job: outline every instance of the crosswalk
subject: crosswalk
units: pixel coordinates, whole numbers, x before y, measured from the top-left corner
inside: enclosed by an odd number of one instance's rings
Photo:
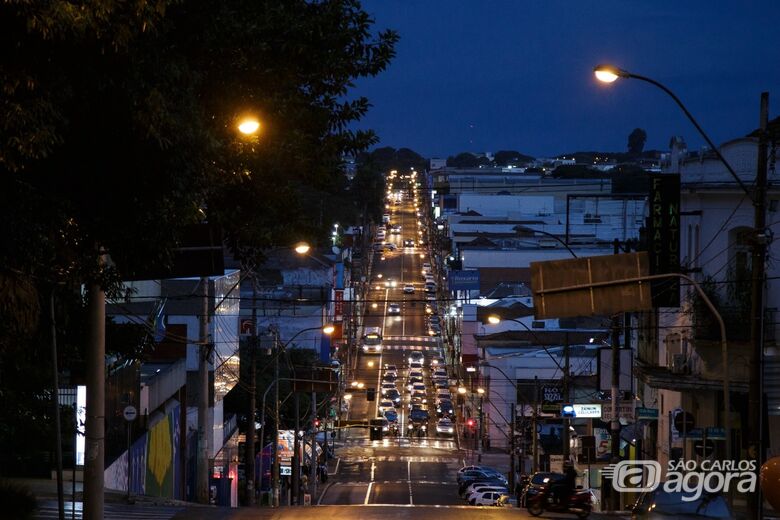
[[[437,343],[441,342],[441,338],[433,336],[384,336],[384,343],[390,342],[397,343]]]
[[[381,440],[371,440],[365,437],[358,437],[356,438],[349,438],[336,443],[337,447],[341,446],[362,447],[372,447],[376,448],[386,446],[409,447],[413,446],[418,447],[453,447],[455,444],[453,439],[442,439],[434,437],[413,438],[407,437],[388,437]],[[385,460],[390,460],[386,456]],[[398,460],[406,460],[405,458]]]
[[[384,350],[393,351],[427,351],[429,352],[434,351],[438,351],[440,347],[433,345],[386,345],[382,346]]]
[[[170,520],[185,509],[181,506],[169,506],[149,504],[127,504],[106,502],[104,506],[104,518],[120,520]],[[59,519],[57,500],[46,500],[38,502],[38,509],[32,518],[39,519]],[[74,511],[73,503],[65,501],[65,519],[81,520],[83,516],[82,511],[82,502],[76,502]]]

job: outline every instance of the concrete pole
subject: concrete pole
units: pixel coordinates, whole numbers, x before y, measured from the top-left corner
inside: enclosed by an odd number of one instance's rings
[[[510,403],[511,408],[510,413],[510,463],[509,488],[510,494],[514,494],[515,482],[515,475],[516,471],[515,462],[516,457],[515,453],[516,451],[515,434],[516,412],[516,406],[514,402]]]
[[[105,447],[105,294],[102,287],[97,283],[90,283],[88,291],[89,298],[88,307],[89,337],[87,346],[86,375],[87,387],[85,437],[85,469],[83,489],[83,520],[104,520],[104,469]]]
[[[316,450],[316,430],[314,426],[317,416],[316,392],[312,392],[311,414],[312,413],[311,421],[313,433],[312,438],[312,452],[310,462],[311,462],[310,473],[311,492],[312,502],[317,490],[317,480],[318,460]]]
[[[296,505],[302,505],[302,492],[300,484],[300,476],[301,460],[299,455],[300,451],[300,442],[299,438],[300,426],[300,405],[299,392],[294,394],[295,400],[295,424],[294,447],[294,452],[292,460],[292,474],[291,478],[292,484],[292,490],[291,494],[295,499]]]
[[[245,458],[247,503],[251,506],[255,504],[255,483],[254,479],[255,473],[255,438],[256,434],[255,423],[256,406],[257,362],[257,312],[256,305],[257,299],[256,282],[253,276],[252,319],[252,326],[249,346],[250,352],[250,371],[249,420],[246,438],[246,454]]]
[[[564,404],[571,404],[570,389],[570,356],[569,333],[565,331],[564,354],[563,394]],[[570,428],[571,420],[568,418],[563,418],[563,456],[564,462],[569,461],[570,457]]]
[[[484,424],[483,415],[483,397],[484,396],[480,395],[479,400],[479,420],[478,443],[478,462],[482,463],[483,443],[484,439],[483,422]]]
[[[58,361],[56,334],[56,326],[54,288],[52,287],[49,300],[51,339],[52,366],[53,384],[53,397],[56,437],[56,444],[55,449],[58,511],[59,519],[64,520],[64,501],[63,478],[62,447],[62,436],[60,406],[59,400]]]
[[[278,449],[279,425],[280,420],[279,411],[279,358],[281,354],[282,347],[279,340],[278,331],[275,331],[275,341],[277,350],[274,361],[275,398],[275,414],[274,418],[275,424],[275,433],[272,442],[273,451],[272,482],[273,507],[279,507],[280,501],[280,465]]]
[[[769,105],[769,92],[762,92],[760,103],[759,140],[756,178],[753,198],[754,208],[754,239],[752,251],[751,335],[752,349],[749,365],[750,369],[750,379],[748,397],[748,434],[748,458],[756,459],[759,470],[764,460],[767,450],[764,442],[763,399],[763,344],[764,322],[764,292],[766,253],[768,240],[766,230],[766,203],[768,159],[768,138],[767,133]],[[760,486],[756,493],[748,494],[748,512],[750,518],[761,518],[763,505]],[[725,425],[730,426],[730,409],[726,409],[724,419]],[[726,455],[730,459],[730,446],[727,446]],[[731,437],[727,434],[728,443]]]
[[[202,306],[199,327],[199,354],[198,377],[198,431],[196,495],[198,503],[209,504],[209,459],[208,432],[209,378],[209,282],[208,277],[201,277],[200,281],[201,297]]]

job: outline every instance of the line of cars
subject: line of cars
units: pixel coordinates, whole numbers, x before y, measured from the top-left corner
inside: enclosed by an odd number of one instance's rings
[[[458,486],[458,493],[469,505],[486,506],[503,506],[507,504],[509,499],[509,492],[507,479],[502,473],[491,467],[479,465],[462,466],[458,471],[456,479]]]

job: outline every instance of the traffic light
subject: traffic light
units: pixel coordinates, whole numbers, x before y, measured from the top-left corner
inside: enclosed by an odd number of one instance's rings
[[[314,427],[315,429],[319,429],[321,422],[322,421],[318,418],[317,417],[314,421]]]
[[[467,418],[466,425],[471,429],[473,429],[475,425],[475,421],[473,418],[469,418],[468,420]]]

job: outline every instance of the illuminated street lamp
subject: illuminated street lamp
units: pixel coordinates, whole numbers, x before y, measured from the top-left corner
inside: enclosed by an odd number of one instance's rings
[[[260,127],[260,122],[255,118],[251,117],[247,117],[239,123],[238,128],[241,133],[245,135],[253,135],[257,133]]]
[[[300,242],[294,246],[294,251],[299,254],[304,254],[308,253],[310,249],[310,245],[304,242]]]

